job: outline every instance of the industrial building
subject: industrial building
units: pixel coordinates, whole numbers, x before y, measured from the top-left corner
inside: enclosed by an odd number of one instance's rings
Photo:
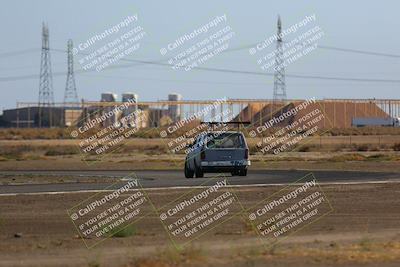
[[[311,112],[316,109],[319,109],[325,117],[317,124],[318,128],[326,129],[327,128],[348,128],[352,126],[352,119],[360,117],[363,118],[386,118],[390,117],[390,114],[384,110],[384,106],[380,105],[380,101],[370,100],[361,101],[351,100],[326,100],[318,100],[313,103],[309,104],[306,108],[301,110],[295,115],[286,119],[281,125],[288,125],[294,121],[298,121],[303,116]],[[306,100],[293,100],[284,104],[275,104],[272,102],[267,104],[257,103],[251,103],[242,110],[235,118],[236,121],[249,121],[253,125],[263,125],[272,118],[275,117],[292,109],[304,102]],[[398,115],[399,101],[393,101],[390,105],[390,112]]]
[[[208,105],[212,105],[217,100],[183,100],[181,95],[168,96],[169,100],[149,101],[139,101],[138,95],[131,92],[123,93],[119,102],[117,95],[110,93],[103,93],[100,101],[84,101],[75,107],[63,107],[63,103],[55,104],[55,107],[44,107],[40,108],[34,103],[18,103],[18,109],[5,110],[0,119],[0,127],[64,127],[74,125],[79,121],[86,120],[112,109],[129,101],[129,107],[109,120],[106,124],[112,124],[136,110],[141,110],[147,121],[142,121],[136,126],[134,118],[127,122],[132,127],[144,128],[164,126],[191,116]],[[400,118],[400,100],[384,99],[325,99],[317,100],[285,123],[295,120],[318,107],[325,116],[319,123],[319,128],[345,128],[352,127],[352,119],[357,118]],[[230,110],[234,116],[232,121],[247,121],[256,126],[263,124],[274,116],[293,108],[306,100],[288,100],[279,104],[273,100],[264,100],[228,99],[210,112],[217,118],[226,110]],[[207,120],[204,116],[198,119]]]
[[[69,126],[73,124],[81,115],[82,111],[78,109],[79,110],[68,109],[61,107],[40,107],[37,106],[33,107],[26,107],[18,108],[14,109],[4,110],[2,115],[0,117],[0,127],[26,128],[33,127],[60,127]]]

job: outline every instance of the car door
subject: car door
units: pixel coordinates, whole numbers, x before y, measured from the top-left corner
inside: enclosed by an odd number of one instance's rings
[[[199,135],[196,139],[196,142],[195,142],[191,152],[192,152],[190,160],[191,164],[191,169],[195,170],[195,163],[196,161],[198,165],[200,161],[200,154],[201,150],[203,147],[202,143],[203,137],[203,135]]]
[[[188,152],[186,159],[188,165],[190,169],[194,170],[194,158],[196,154],[196,149],[198,145],[199,136],[197,136],[194,142],[190,148],[189,154]]]

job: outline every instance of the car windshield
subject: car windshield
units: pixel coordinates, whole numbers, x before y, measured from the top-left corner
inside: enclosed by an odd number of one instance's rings
[[[211,133],[207,135],[207,147],[210,148],[244,148],[245,144],[241,133]]]

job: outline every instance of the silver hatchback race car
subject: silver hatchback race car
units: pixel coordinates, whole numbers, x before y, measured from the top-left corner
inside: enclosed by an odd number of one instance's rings
[[[228,132],[211,132],[203,133],[197,136],[193,144],[189,145],[189,147],[185,161],[184,173],[186,178],[193,178],[194,174],[197,178],[204,176],[204,173],[221,172],[229,172],[233,175],[246,176],[248,167],[252,164],[249,159],[249,150],[244,135],[240,132],[230,131]]]

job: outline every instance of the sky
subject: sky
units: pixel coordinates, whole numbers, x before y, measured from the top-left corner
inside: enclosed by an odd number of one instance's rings
[[[324,98],[399,98],[400,42],[399,30],[400,20],[398,13],[400,2],[391,0],[385,2],[360,0],[346,1],[342,0],[330,1],[201,1],[107,1],[11,0],[2,0],[0,35],[2,39],[0,45],[0,109],[14,108],[17,102],[38,102],[42,23],[46,21],[50,32],[50,48],[53,78],[54,97],[56,102],[62,102],[66,83],[67,61],[66,48],[68,39],[73,39],[76,48],[93,36],[113,27],[128,17],[137,14],[138,20],[123,29],[128,30],[140,25],[146,35],[139,41],[140,48],[115,63],[110,68],[83,72],[79,59],[122,35],[122,30],[94,44],[90,48],[75,55],[75,78],[79,99],[100,100],[100,93],[109,91],[120,95],[125,92],[134,92],[144,101],[167,99],[168,94],[174,92],[180,93],[184,99],[216,99],[220,98],[271,99],[273,94],[273,70],[263,71],[257,63],[257,56],[251,55],[248,48],[275,34],[278,13],[282,20],[283,30],[314,14],[316,19],[311,26],[319,26],[324,35],[317,41],[318,48],[285,67],[287,97],[291,99]],[[175,56],[191,46],[210,36],[212,32],[203,33],[165,56],[160,54],[160,49],[167,47],[181,36],[190,33],[216,18],[226,14],[226,21],[214,28],[218,30],[228,26],[235,35],[228,40],[229,48],[224,52],[215,55],[201,65],[203,69],[177,70],[168,65],[168,56]],[[375,55],[319,48],[318,46],[368,51],[385,55]],[[283,39],[288,42],[310,28],[311,24]],[[347,78],[360,80],[315,79],[315,76]],[[158,62],[163,64],[136,64],[135,60],[150,62]],[[291,75],[314,77],[310,78],[296,78]],[[221,68],[228,71],[214,71]]]

